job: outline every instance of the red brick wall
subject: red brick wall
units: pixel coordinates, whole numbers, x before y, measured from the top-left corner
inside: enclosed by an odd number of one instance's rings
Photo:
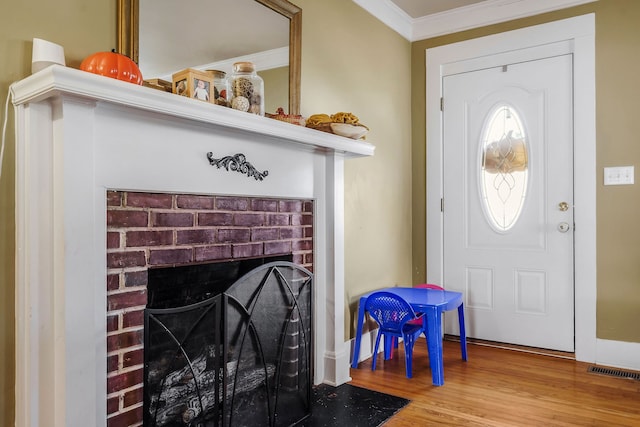
[[[143,337],[143,313],[147,300],[147,270],[149,266],[175,265],[286,254],[293,254],[293,262],[313,271],[313,203],[309,200],[274,199],[262,198],[139,193],[111,191],[107,193],[107,412],[108,427],[133,426],[142,425]]]

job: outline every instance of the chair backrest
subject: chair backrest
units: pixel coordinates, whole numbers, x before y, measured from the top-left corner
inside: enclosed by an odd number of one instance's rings
[[[423,284],[418,284],[413,287],[420,288],[422,288],[440,290],[444,290],[444,288],[438,285],[425,283]]]
[[[401,332],[404,325],[408,321],[416,318],[415,312],[407,301],[395,294],[381,291],[372,293],[366,300],[365,309],[369,312],[370,316],[374,318],[380,326],[382,330],[389,331]]]

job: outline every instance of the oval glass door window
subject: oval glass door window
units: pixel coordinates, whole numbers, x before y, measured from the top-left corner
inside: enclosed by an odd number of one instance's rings
[[[480,184],[484,211],[492,227],[499,232],[506,232],[515,225],[522,211],[526,194],[528,175],[528,154],[529,146],[520,116],[512,106],[502,103],[492,110],[486,118],[480,146],[481,150]]]

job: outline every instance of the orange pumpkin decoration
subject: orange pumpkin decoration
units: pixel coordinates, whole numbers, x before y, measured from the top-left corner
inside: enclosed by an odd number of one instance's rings
[[[81,70],[141,85],[143,80],[139,67],[131,59],[124,55],[111,51],[113,52],[99,52],[91,55],[84,59],[80,66]]]

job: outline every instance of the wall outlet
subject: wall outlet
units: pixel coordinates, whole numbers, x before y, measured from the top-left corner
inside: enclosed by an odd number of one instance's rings
[[[629,185],[634,184],[634,166],[624,166],[620,167],[604,167],[604,185]]]

